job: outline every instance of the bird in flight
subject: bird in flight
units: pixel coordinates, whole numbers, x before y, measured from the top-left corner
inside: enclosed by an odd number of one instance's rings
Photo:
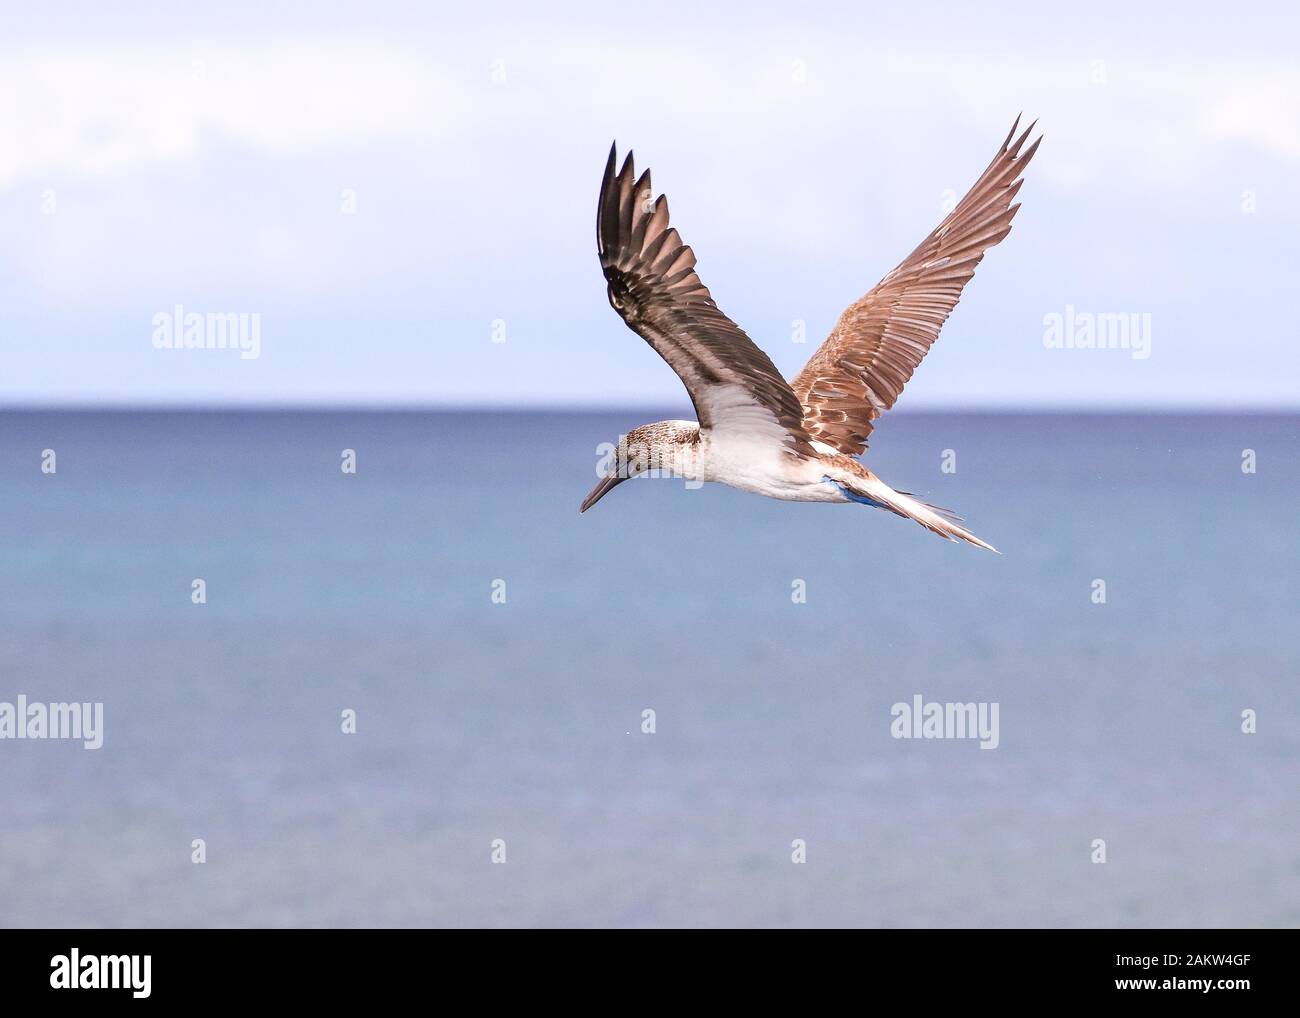
[[[1034,124],[1016,137],[1019,117],[991,163],[953,210],[918,247],[864,296],[843,311],[833,331],[792,382],[787,382],[746,333],[719,309],[697,273],[695,255],[670,225],[666,196],[654,200],[649,170],[637,178],[631,151],[619,172],[612,146],[601,187],[597,216],[597,247],[612,307],[677,373],[692,399],[698,422],[671,420],[636,427],[620,443],[612,467],[580,505],[583,513],[622,481],[652,470],[702,481],[713,481],[777,499],[814,502],[859,503],[909,518],[939,536],[997,550],[962,527],[960,517],[887,485],[857,459],[865,450],[876,419],[892,406],[939,333],[986,250],[1007,236],[1019,204],[1011,204],[1022,184],[1021,173],[1038,148],[1041,136],[1021,153]]]

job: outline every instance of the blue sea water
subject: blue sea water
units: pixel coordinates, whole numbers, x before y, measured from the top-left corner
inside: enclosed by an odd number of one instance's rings
[[[624,484],[582,517],[576,507],[594,482],[598,448],[648,415],[573,414],[3,412],[0,425],[0,698],[104,703],[104,746],[0,739],[0,923],[9,926],[550,925],[1191,926],[1300,924],[1300,541],[1300,417],[1279,415],[890,415],[866,460],[887,482],[957,511],[1004,555],[944,543],[911,523],[858,505],[795,505],[661,478]],[[1000,744],[893,738],[891,705],[925,700],[999,703]],[[341,449],[357,450],[357,474],[341,473]],[[42,449],[57,451],[57,474],[40,472]],[[192,579],[206,580],[207,604],[191,603]],[[1242,733],[1242,711],[1256,712],[1257,733]],[[357,712],[356,734],[340,731],[346,709]],[[806,843],[806,864],[791,863],[794,840]],[[206,863],[191,862],[193,840],[204,839]],[[1242,472],[1244,449],[1255,450],[1257,472]],[[506,864],[492,863],[494,840],[505,842]]]

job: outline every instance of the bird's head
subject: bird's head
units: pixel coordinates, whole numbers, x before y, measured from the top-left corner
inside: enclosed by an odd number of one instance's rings
[[[663,421],[634,428],[615,446],[602,446],[603,455],[597,467],[601,479],[580,505],[580,512],[585,512],[616,486],[626,480],[654,470],[673,474],[681,469],[682,449],[698,441],[698,425],[693,422],[675,421]]]

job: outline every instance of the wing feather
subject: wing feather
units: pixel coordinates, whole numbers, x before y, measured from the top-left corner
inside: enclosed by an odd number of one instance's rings
[[[771,425],[771,433],[797,451],[807,454],[811,449],[802,422],[804,414],[801,402],[764,352],[719,308],[697,274],[695,254],[670,224],[667,197],[653,201],[650,170],[636,178],[633,155],[629,151],[621,171],[616,172],[616,151],[611,147],[602,185],[597,215],[597,246],[611,304],[630,328],[642,336],[681,378],[693,402],[701,428],[716,431],[732,428],[754,431],[756,420]]]
[[[791,384],[804,409],[804,428],[811,437],[851,456],[863,453],[876,419],[892,407],[936,338],[986,251],[1006,237],[1020,204],[1011,204],[1022,184],[1021,173],[1039,147],[1041,136],[1020,154],[1034,124],[1027,128],[1013,143],[1019,118],[987,169],[942,223],[902,262],[865,295],[842,313],[833,331]]]

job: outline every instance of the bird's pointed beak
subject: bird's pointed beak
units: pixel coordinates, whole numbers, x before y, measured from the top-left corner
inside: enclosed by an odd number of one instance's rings
[[[585,498],[580,507],[580,513],[585,512],[616,486],[627,478],[617,473],[615,473],[602,479]]]

